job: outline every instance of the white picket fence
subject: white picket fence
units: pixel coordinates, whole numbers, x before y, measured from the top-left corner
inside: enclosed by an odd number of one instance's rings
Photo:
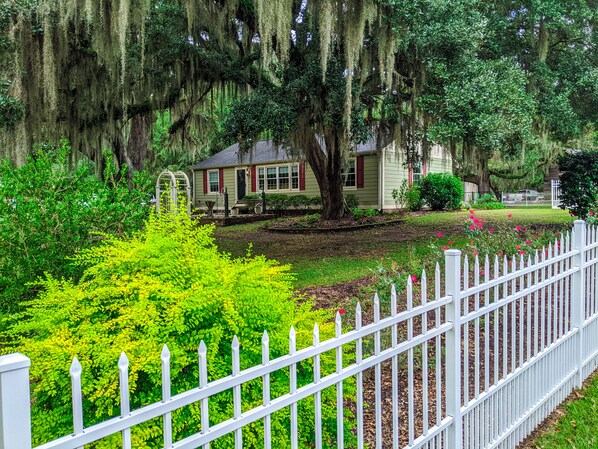
[[[374,297],[372,322],[364,326],[366,311],[357,306],[354,330],[343,332],[341,315],[336,313],[336,337],[320,342],[318,326],[313,327],[313,345],[297,350],[294,329],[290,330],[288,355],[270,360],[268,334],[264,332],[262,364],[241,371],[239,340],[232,341],[232,375],[209,382],[205,344],[200,343],[198,388],[171,396],[170,377],[170,354],[165,346],[162,355],[163,401],[134,410],[129,410],[128,362],[124,353],[119,360],[121,415],[85,429],[81,389],[81,367],[75,358],[71,367],[73,418],[73,433],[42,445],[39,449],[76,449],[118,433],[124,449],[131,449],[131,430],[138,424],[157,418],[162,420],[162,447],[167,448],[206,448],[227,434],[234,434],[234,449],[242,449],[250,422],[264,423],[259,447],[272,448],[271,416],[281,410],[289,413],[288,440],[283,447],[302,448],[306,437],[316,449],[332,439],[334,447],[393,447],[451,449],[514,448],[575,388],[598,367],[598,236],[596,228],[587,229],[584,221],[576,221],[572,235],[566,234],[532,258],[462,260],[460,251],[450,250],[445,253],[444,283],[438,265],[435,273],[433,294],[428,296],[426,272],[414,283],[408,279],[404,300],[392,291],[389,313],[383,318],[379,296]],[[31,449],[28,358],[18,353],[0,357],[0,449]],[[193,403],[200,404],[201,424],[196,433],[173,442],[172,412]],[[233,416],[220,422],[210,422],[209,407],[211,397],[232,390]],[[335,393],[336,432],[326,436],[322,420],[323,392],[331,388]],[[252,406],[242,403],[242,390],[249,382],[262,384],[264,403]],[[288,393],[271,398],[271,375],[281,370],[287,373]],[[309,399],[314,412],[309,423],[298,422],[297,405]],[[313,370],[313,381],[298,386],[297,366],[308,363]],[[327,353],[334,356],[336,370],[331,373],[321,373],[321,360]],[[350,436],[342,422],[349,419]]]

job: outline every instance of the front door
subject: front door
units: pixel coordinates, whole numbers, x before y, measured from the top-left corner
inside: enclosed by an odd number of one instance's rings
[[[240,169],[236,170],[236,176],[237,184],[236,182],[237,190],[237,197],[236,197],[238,201],[242,199],[242,198],[246,196],[246,170],[244,169]]]

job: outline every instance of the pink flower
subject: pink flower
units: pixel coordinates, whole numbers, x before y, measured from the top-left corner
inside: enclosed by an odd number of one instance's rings
[[[474,223],[478,223],[481,221],[477,219],[478,218],[473,218]]]
[[[478,251],[473,251],[473,255],[477,256],[479,254]]]
[[[509,218],[512,218],[512,213],[510,213],[506,216]]]
[[[520,249],[522,247],[520,245],[516,245],[516,249]]]
[[[491,228],[489,231],[490,234],[493,234],[494,232],[493,228],[492,230]]]
[[[470,243],[474,243],[473,239],[470,239],[469,241]]]
[[[448,241],[448,245],[453,245],[453,241]]]
[[[473,216],[472,214],[469,218],[472,220],[475,220],[474,214]]]
[[[497,254],[500,256],[504,255],[503,254],[502,250],[501,252],[500,250]]]
[[[520,250],[519,253],[520,255],[524,255],[526,253],[522,250]]]
[[[417,276],[413,275],[411,275],[411,278],[412,282],[416,282],[417,280]]]
[[[531,241],[529,240],[527,240],[525,241],[526,245],[530,245],[531,243]]]
[[[593,216],[594,214],[593,210],[592,212],[591,210],[589,213],[590,216]]]
[[[442,248],[443,250],[447,250],[449,248],[445,245],[443,245]]]
[[[518,225],[515,227],[516,231],[521,231],[522,227],[521,229],[521,226]]]
[[[481,229],[482,229],[483,225],[482,222],[478,222],[477,225],[478,228]]]
[[[474,214],[474,210],[472,208],[471,210],[470,208],[469,213]]]
[[[473,224],[471,224],[470,227],[471,230],[475,230],[476,228],[477,227]]]
[[[338,313],[342,315],[345,314],[345,310],[344,308],[340,308],[338,311]]]
[[[444,235],[442,232],[438,232],[437,237],[441,238],[445,236]]]

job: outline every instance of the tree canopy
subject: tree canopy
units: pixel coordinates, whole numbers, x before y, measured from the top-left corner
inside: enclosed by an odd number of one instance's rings
[[[268,136],[307,159],[329,204],[324,203],[324,215],[331,218],[343,215],[341,170],[352,143],[362,141],[374,129],[380,145],[394,138],[409,160],[427,157],[434,142],[451,149],[455,173],[478,184],[481,192],[490,190],[500,178],[523,178],[542,171],[566,148],[586,146],[597,121],[598,89],[598,65],[595,34],[597,1],[531,0],[484,2],[480,0],[355,0],[145,0],[137,3],[124,0],[1,0],[0,7],[0,133],[3,154],[22,164],[34,143],[67,137],[77,152],[99,162],[102,149],[111,149],[118,162],[140,170],[152,159],[151,136],[156,113],[169,112],[168,136],[182,146],[193,136],[204,136],[215,126],[225,131],[219,135],[221,147],[239,140],[247,150],[258,137]],[[223,122],[215,111],[230,110]]]

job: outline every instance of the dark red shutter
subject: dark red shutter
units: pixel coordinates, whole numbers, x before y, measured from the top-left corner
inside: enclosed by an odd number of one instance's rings
[[[208,193],[208,177],[207,170],[204,170],[203,173],[203,189],[204,195]]]
[[[304,162],[299,164],[299,187],[301,191],[305,190],[305,164]]]
[[[356,173],[357,181],[357,188],[364,188],[364,156],[358,156],[357,159]]]
[[[408,168],[408,183],[410,187],[413,183],[413,169],[412,164],[410,161]]]
[[[224,190],[224,183],[223,170],[221,167],[219,170],[219,187],[221,192],[225,191]]]
[[[251,169],[251,190],[252,192],[256,192],[257,190],[257,178],[256,171],[257,173],[256,166],[252,166]]]

